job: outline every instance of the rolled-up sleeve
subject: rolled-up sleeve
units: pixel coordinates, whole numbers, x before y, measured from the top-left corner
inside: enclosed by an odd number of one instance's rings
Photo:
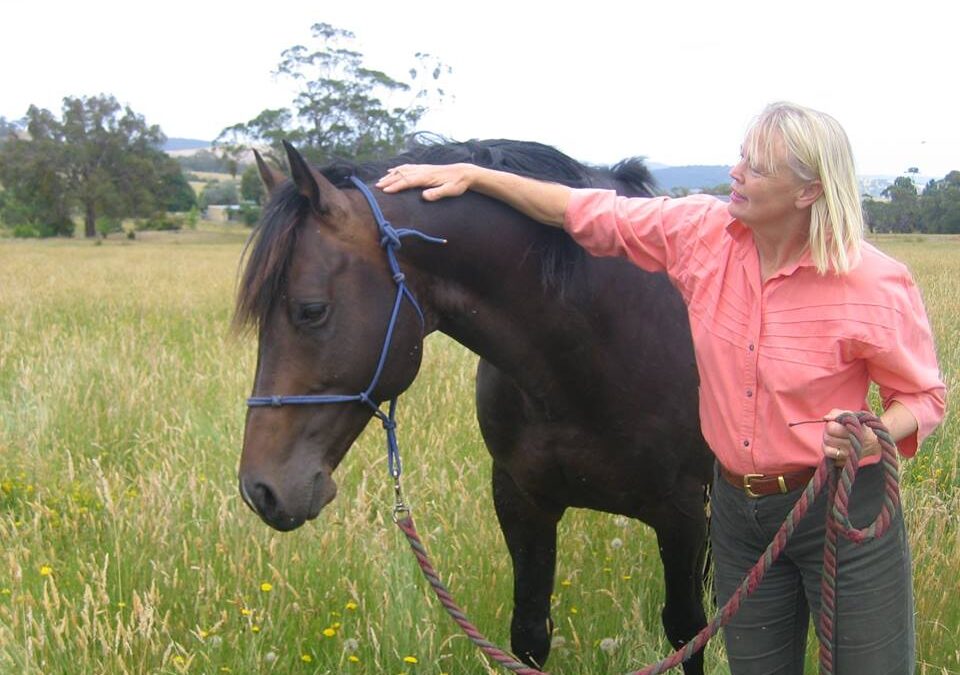
[[[898,449],[904,456],[912,457],[925,438],[930,435],[944,417],[946,402],[946,389],[940,374],[929,324],[920,293],[915,284],[907,277],[902,280],[894,300],[897,324],[890,333],[891,341],[868,360],[869,376],[878,386],[885,410],[895,400],[913,413],[918,425],[918,432],[898,442]]]
[[[565,215],[564,229],[592,255],[625,257],[642,269],[652,272],[666,271],[673,279],[679,278],[695,242],[710,232],[718,235],[730,220],[724,204],[713,197],[699,195],[674,199],[666,197],[644,198],[620,196],[609,190],[584,189],[573,191]],[[703,228],[703,222],[708,219],[715,222],[720,228]]]

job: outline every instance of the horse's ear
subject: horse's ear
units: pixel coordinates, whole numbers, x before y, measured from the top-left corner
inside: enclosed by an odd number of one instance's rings
[[[287,154],[293,181],[301,195],[307,198],[315,211],[321,214],[329,212],[333,208],[347,209],[348,203],[342,193],[318,171],[310,165],[294,147],[288,141],[282,141]]]
[[[272,194],[277,186],[285,180],[285,176],[277,170],[268,165],[258,151],[254,148],[253,152],[261,179],[269,194]]]

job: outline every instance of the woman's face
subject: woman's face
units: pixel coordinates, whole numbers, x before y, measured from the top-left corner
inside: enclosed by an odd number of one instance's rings
[[[732,178],[730,200],[728,207],[730,214],[749,227],[771,226],[792,222],[805,210],[806,204],[802,197],[807,183],[798,177],[788,165],[785,146],[780,138],[774,138],[773,145],[774,166],[762,168],[760,163],[742,150],[740,160],[729,173]]]

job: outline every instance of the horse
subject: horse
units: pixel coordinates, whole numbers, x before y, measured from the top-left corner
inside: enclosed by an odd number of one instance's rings
[[[514,571],[511,649],[524,663],[542,668],[551,646],[550,598],[554,584],[558,523],[567,508],[593,509],[640,519],[656,531],[666,587],[661,619],[669,642],[679,649],[705,625],[702,595],[706,532],[705,487],[711,482],[713,459],[698,426],[698,377],[685,305],[665,275],[645,272],[622,259],[590,257],[561,230],[540,225],[500,202],[475,193],[428,204],[416,191],[374,195],[366,186],[391,167],[404,163],[445,163],[465,161],[579,187],[602,187],[637,196],[651,196],[651,176],[640,159],[628,159],[611,168],[586,167],[551,147],[534,142],[497,140],[456,143],[437,140],[413,144],[405,153],[379,163],[313,167],[290,144],[285,144],[291,179],[256,157],[270,198],[245,250],[234,321],[259,335],[258,359],[244,434],[238,481],[243,500],[268,526],[287,532],[314,518],[337,494],[332,474],[373,415],[389,422],[378,405],[401,394],[417,376],[425,336],[439,330],[480,356],[475,383],[477,420],[492,461],[492,498]],[[385,256],[382,239],[374,215],[378,209],[390,224],[417,229],[423,238],[409,237]],[[686,675],[703,673],[702,654],[684,664]]]

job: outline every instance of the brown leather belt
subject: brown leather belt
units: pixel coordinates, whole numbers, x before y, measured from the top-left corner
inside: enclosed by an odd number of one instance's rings
[[[817,469],[811,468],[780,474],[734,474],[720,464],[720,473],[727,482],[736,487],[743,490],[747,496],[754,498],[778,494],[785,494],[793,490],[806,486]]]

